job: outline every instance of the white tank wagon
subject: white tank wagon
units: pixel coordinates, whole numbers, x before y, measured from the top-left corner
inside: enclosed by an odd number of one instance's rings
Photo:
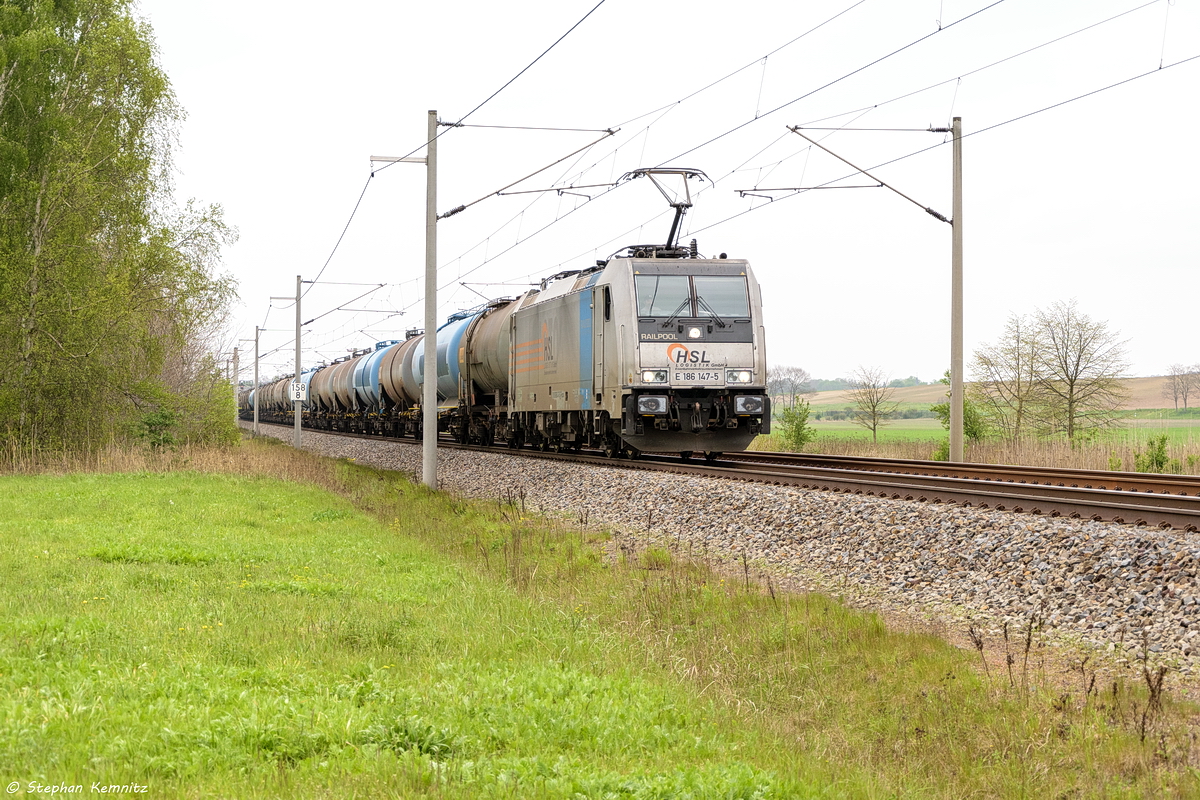
[[[294,377],[286,377],[267,383],[255,388],[240,390],[238,397],[238,410],[241,417],[248,419],[253,418],[253,409],[256,395],[259,403],[260,418],[274,421],[275,417],[289,416],[295,412],[291,392]],[[304,389],[301,400],[302,410],[307,411],[312,397],[311,391],[313,371],[302,373],[301,379]]]

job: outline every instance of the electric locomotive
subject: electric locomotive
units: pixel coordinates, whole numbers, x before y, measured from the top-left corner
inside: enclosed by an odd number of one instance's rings
[[[556,450],[595,447],[609,455],[633,457],[642,452],[704,453],[710,460],[725,450],[744,450],[757,434],[770,432],[770,415],[760,289],[747,260],[701,257],[694,239],[688,248],[675,243],[680,221],[691,202],[687,194],[679,203],[667,244],[630,246],[589,268],[557,273],[520,297],[500,300],[453,316],[438,331],[436,377],[439,402],[438,427],[461,442]],[[422,436],[420,403],[425,377],[423,335],[414,330],[405,342],[391,341],[310,375],[311,389],[304,406],[305,421],[312,427],[400,436]],[[286,415],[284,380],[264,389],[263,397],[274,398],[268,418]],[[625,176],[650,178],[667,195],[659,179],[665,175],[701,177],[696,170],[653,169]]]

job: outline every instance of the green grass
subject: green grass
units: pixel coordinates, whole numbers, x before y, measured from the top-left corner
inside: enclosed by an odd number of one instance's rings
[[[900,419],[888,421],[878,429],[878,439],[882,442],[902,440],[935,442],[949,435],[937,419]],[[872,437],[871,431],[848,420],[814,420],[810,418],[809,423],[819,438],[856,439],[871,441]]]
[[[1140,409],[1124,412],[1117,427],[1097,432],[1086,445],[1100,448],[1121,447],[1144,447],[1151,437],[1166,435],[1171,446],[1200,448],[1200,411],[1190,408],[1187,412],[1170,409]],[[879,445],[915,443],[927,444],[932,447],[942,440],[948,438],[948,433],[937,418],[887,420],[878,430]],[[843,449],[856,443],[869,444],[872,440],[871,432],[849,420],[816,419],[810,414],[808,423],[817,435],[814,445],[819,448],[822,441]],[[764,437],[755,445],[759,449],[769,449],[774,445]],[[928,404],[903,404],[915,408],[928,408]]]
[[[141,782],[154,794],[226,795],[322,794],[347,787],[366,795],[418,792],[449,782],[449,796],[601,796],[613,790],[635,796],[680,796],[691,790],[747,798],[765,786],[781,797],[800,785],[756,767],[739,755],[751,742],[716,722],[726,716],[692,701],[684,689],[569,656],[574,639],[591,637],[591,625],[582,613],[561,615],[519,599],[510,589],[464,570],[406,534],[432,511],[440,524],[456,526],[455,515],[411,486],[413,519],[386,528],[325,491],[271,480],[185,474],[6,478],[0,512],[3,652],[0,662],[0,758],[7,781],[78,784]],[[494,523],[482,522],[475,533],[494,537]]]
[[[27,785],[143,784],[153,797],[479,797],[694,798],[1047,796],[1100,797],[1197,790],[1185,716],[1194,710],[1169,703],[1139,730],[1146,693],[1122,677],[1109,695],[1035,684],[1041,649],[1014,676],[980,675],[968,655],[931,636],[890,633],[876,616],[853,611],[825,597],[760,591],[747,564],[745,580],[716,575],[679,553],[636,547],[612,561],[599,556],[607,536],[573,522],[530,519],[510,503],[474,504],[427,492],[387,473],[311,459],[306,469],[339,492],[267,478],[193,473],[8,477],[0,500],[0,779]],[[298,458],[285,448],[253,444],[264,470]]]
[[[810,409],[812,413],[833,411],[842,412],[852,411],[854,407],[853,403],[843,401],[839,403],[810,403]],[[925,402],[899,402],[895,404],[898,411],[901,412],[911,410],[926,411],[930,410],[931,403]]]

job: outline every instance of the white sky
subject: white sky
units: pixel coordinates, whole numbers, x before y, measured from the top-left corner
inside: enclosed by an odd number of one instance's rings
[[[1200,363],[1199,58],[990,131],[969,134],[1200,54],[1200,0],[1100,0],[919,0],[710,1],[608,0],[528,72],[467,120],[468,124],[621,130],[618,134],[513,189],[609,183],[635,167],[667,164],[699,168],[717,182],[695,196],[681,239],[698,238],[701,254],[749,258],[764,289],[769,363],[805,366],[815,377],[837,378],[859,365],[880,365],[894,377],[938,378],[949,365],[950,227],[884,188],[811,191],[777,201],[740,197],[736,189],[816,186],[853,171],[786,130],[786,124],[923,129],[963,117],[966,351],[997,338],[1008,315],[1071,299],[1128,338],[1133,375],[1162,374],[1171,363]],[[225,262],[241,286],[235,326],[242,339],[263,325],[264,375],[291,371],[293,309],[269,297],[294,294],[296,274],[312,280],[328,259],[370,174],[369,155],[403,155],[423,147],[428,108],[456,122],[509,80],[596,5],[597,0],[411,3],[353,0],[334,5],[303,0],[139,0],[140,12],[153,26],[163,64],[188,115],[177,160],[177,195],[221,204],[241,235]],[[671,216],[650,182],[639,179],[613,190],[581,189],[596,199],[552,193],[494,197],[439,223],[440,317],[492,297],[517,295],[527,283],[561,270],[586,267],[627,244],[664,242]],[[405,313],[336,312],[314,321],[303,336],[306,367],[423,325],[425,169],[399,163],[376,174],[321,280],[393,284],[348,306]],[[591,142],[597,133],[451,128],[439,141],[439,212],[475,200]],[[947,144],[879,169],[876,175],[924,205],[951,214],[951,146]],[[933,132],[818,132],[825,145],[866,169],[949,139]],[[369,287],[321,285],[305,295],[305,321],[340,306]],[[1125,16],[983,71],[967,73],[1127,11]],[[763,57],[840,13],[838,17],[769,57]]]

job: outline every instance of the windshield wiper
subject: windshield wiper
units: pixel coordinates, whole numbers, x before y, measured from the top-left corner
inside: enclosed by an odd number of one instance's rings
[[[671,326],[680,313],[686,307],[690,305],[691,297],[689,296],[682,301],[662,325],[662,328],[667,328]]]
[[[700,294],[697,293],[696,297],[698,304],[708,311],[712,316],[719,327],[723,328],[727,326],[722,319]]]

